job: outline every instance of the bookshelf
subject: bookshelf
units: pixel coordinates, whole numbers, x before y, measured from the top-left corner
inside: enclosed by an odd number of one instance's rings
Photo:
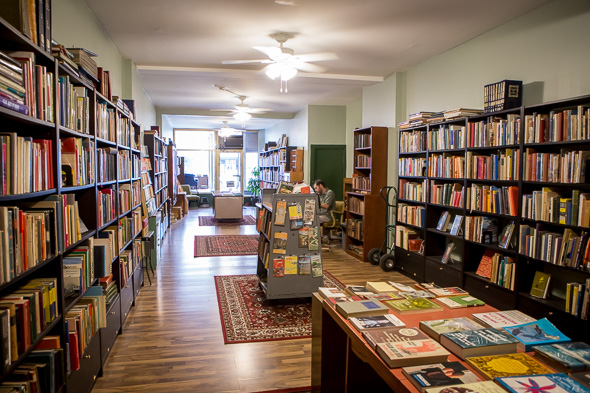
[[[261,188],[277,188],[280,181],[296,182],[303,181],[303,158],[304,152],[302,147],[290,146],[283,146],[259,152],[260,184]]]
[[[432,281],[442,286],[461,286],[474,296],[495,307],[503,309],[517,308],[536,318],[546,317],[572,339],[584,339],[579,333],[590,326],[580,310],[572,310],[577,302],[572,299],[574,287],[584,289],[590,278],[587,253],[589,226],[590,202],[584,202],[590,190],[589,182],[583,177],[590,154],[589,119],[590,95],[532,106],[527,106],[400,130],[399,173],[400,196],[397,222],[396,251],[396,269],[418,281]],[[536,270],[551,274],[548,297],[544,299],[531,296],[530,292]],[[410,241],[423,238],[425,245],[423,253],[410,249]],[[445,264],[442,258],[451,242],[455,246]],[[492,265],[491,274],[483,269],[482,260]],[[445,211],[449,216],[447,227],[442,224]],[[450,233],[456,216],[458,231]],[[434,143],[434,138],[443,136],[442,144]],[[457,137],[459,143],[449,143]],[[581,293],[579,307],[583,306]]]
[[[354,147],[353,160],[353,174],[351,184],[351,191],[346,193],[347,204],[346,217],[346,252],[362,261],[369,261],[368,255],[371,249],[381,247],[385,235],[386,213],[386,206],[385,201],[380,195],[380,189],[387,185],[387,168],[385,164],[387,161],[388,131],[387,127],[369,127],[362,129],[354,129],[353,134]]]
[[[176,206],[177,200],[177,184],[178,182],[177,178],[179,174],[179,161],[177,156],[176,147],[171,141],[167,146],[167,159],[170,164],[168,166],[168,180],[167,182],[169,191],[170,203],[171,206]]]
[[[139,124],[99,93],[84,79],[52,57],[50,49],[35,43],[4,20],[0,19],[0,50],[3,54],[15,52],[21,66],[5,58],[0,73],[6,73],[6,62],[17,69],[21,67],[24,76],[19,84],[26,94],[14,103],[2,100],[0,114],[3,130],[0,135],[4,155],[0,163],[8,175],[0,178],[0,233],[2,270],[0,279],[1,315],[8,318],[8,297],[14,297],[17,290],[26,289],[34,297],[28,297],[29,311],[41,315],[42,309],[45,318],[26,318],[17,324],[17,331],[31,331],[20,335],[20,347],[15,345],[8,364],[0,372],[0,383],[33,356],[38,356],[37,346],[59,338],[59,343],[51,352],[56,381],[55,391],[89,392],[102,368],[143,282],[143,273],[139,262],[141,219]],[[79,320],[99,315],[100,324],[81,329]],[[41,306],[41,301],[46,294],[51,300]],[[37,83],[40,77],[46,83]]]
[[[321,258],[320,231],[318,219],[318,200],[316,194],[273,194],[271,204],[258,204],[257,227],[259,234],[257,274],[260,280],[260,285],[268,299],[279,299],[309,297],[323,285],[322,265]],[[300,218],[294,218],[294,209],[299,212]]]

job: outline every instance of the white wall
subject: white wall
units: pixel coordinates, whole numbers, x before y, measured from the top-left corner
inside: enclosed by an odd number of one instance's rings
[[[407,113],[444,110],[460,107],[483,108],[483,85],[506,79],[522,80],[525,85],[523,100],[526,105],[590,94],[590,75],[589,71],[590,57],[590,2],[586,0],[556,0],[453,49],[420,64],[407,71]]]

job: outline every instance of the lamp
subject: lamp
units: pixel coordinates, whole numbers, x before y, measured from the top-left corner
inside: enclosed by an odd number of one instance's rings
[[[266,74],[269,78],[273,79],[280,78],[281,86],[280,91],[283,92],[283,84],[284,86],[284,92],[287,92],[287,81],[295,77],[297,73],[297,69],[289,64],[289,57],[283,59],[279,59],[278,61],[267,66]]]
[[[244,126],[245,122],[251,118],[252,117],[249,113],[242,111],[237,111],[233,116],[236,120],[242,123],[242,126]]]

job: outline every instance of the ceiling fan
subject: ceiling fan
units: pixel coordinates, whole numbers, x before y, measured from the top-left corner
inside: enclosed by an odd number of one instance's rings
[[[324,72],[327,68],[314,64],[310,64],[310,62],[337,60],[338,56],[332,52],[323,52],[295,55],[293,49],[282,46],[287,40],[294,37],[295,33],[278,32],[269,35],[279,43],[279,47],[261,46],[253,46],[253,48],[267,55],[269,59],[245,60],[232,60],[222,61],[222,64],[235,64],[256,63],[269,64],[263,69],[271,79],[281,78],[281,93],[285,84],[285,92],[287,92],[287,81],[296,76],[298,69],[305,72],[316,73]]]
[[[220,89],[220,90],[228,92],[233,95],[241,101],[233,109],[211,109],[211,111],[218,112],[229,112],[236,120],[241,121],[244,126],[245,122],[251,118],[252,114],[260,114],[268,112],[273,110],[270,108],[252,108],[244,102],[248,97],[244,95],[240,95],[230,90],[223,86],[216,85],[214,86]]]
[[[225,137],[235,135],[239,135],[242,133],[248,131],[244,129],[236,129],[229,126],[228,125],[228,121],[223,121],[223,125],[222,127],[218,129],[218,135],[222,137]]]

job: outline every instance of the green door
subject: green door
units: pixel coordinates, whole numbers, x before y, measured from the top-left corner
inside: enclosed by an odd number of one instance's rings
[[[343,180],[346,170],[346,145],[310,145],[310,186],[317,179],[321,179],[325,181],[326,186],[334,191],[336,200],[343,201]]]

